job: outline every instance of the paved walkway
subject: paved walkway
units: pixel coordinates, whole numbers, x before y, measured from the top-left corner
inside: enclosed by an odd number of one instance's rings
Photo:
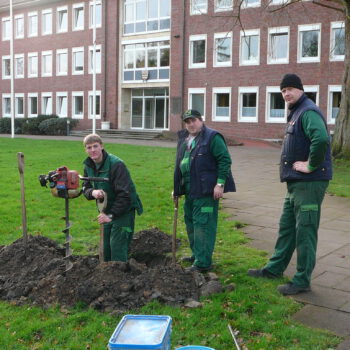
[[[312,278],[312,292],[297,295],[295,299],[306,305],[295,315],[295,319],[311,327],[327,329],[346,339],[336,350],[350,349],[350,199],[337,197],[327,194],[323,203],[317,255],[317,263]],[[233,172],[236,182],[238,192],[226,195],[222,205],[232,214],[233,219],[249,225],[242,229],[251,240],[250,245],[272,253],[277,237],[278,224],[285,193],[285,184],[280,183],[278,166],[280,149],[271,145],[246,143],[243,147],[230,147],[233,164]],[[285,274],[292,277],[295,271],[295,254]]]

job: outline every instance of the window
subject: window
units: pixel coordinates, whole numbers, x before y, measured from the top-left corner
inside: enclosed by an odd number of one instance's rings
[[[76,75],[85,73],[84,72],[84,47],[78,47],[72,49],[72,74]]]
[[[43,77],[48,76],[52,76],[52,51],[43,51],[42,54],[42,75]]]
[[[15,94],[15,117],[19,118],[23,118],[24,116],[24,94]]]
[[[190,36],[190,53],[189,57],[190,57],[189,67],[192,68],[205,68],[206,66],[206,42],[207,36],[205,35],[193,35],[195,36]]]
[[[56,51],[56,74],[57,76],[62,75],[67,75],[68,71],[68,50],[66,49],[61,49]]]
[[[32,53],[28,53],[28,77],[37,77],[38,75],[38,53],[36,52]]]
[[[194,15],[203,14],[207,13],[207,9],[208,5],[207,0],[191,0],[191,15]]]
[[[96,9],[95,13],[96,23],[96,28],[100,28],[102,25],[102,7],[101,2],[100,0],[96,0]],[[94,21],[93,2],[90,2],[89,11],[90,16],[89,17],[89,27],[92,28],[94,27]]]
[[[188,108],[196,110],[200,112],[204,120],[205,118],[205,103],[206,89],[204,88],[191,88],[189,89],[188,90]]]
[[[84,30],[84,3],[80,3],[78,4],[74,4],[73,7],[73,30]]]
[[[8,40],[10,40],[11,34],[11,22],[9,17],[5,17],[7,18],[2,18],[2,39],[3,41]]]
[[[238,103],[238,122],[258,122],[258,103],[259,87],[240,87],[238,95],[239,100]]]
[[[243,8],[260,7],[261,5],[261,0],[243,0],[241,7],[241,8],[245,9]]]
[[[287,4],[290,0],[270,0],[268,4],[271,5],[283,5]]]
[[[229,33],[218,33],[214,34],[214,67],[229,66],[233,65],[232,64],[232,34],[231,32]]]
[[[341,95],[342,87],[339,85],[330,85],[328,88],[328,113],[327,119],[329,124],[335,124],[335,121],[339,112],[341,100]]]
[[[233,0],[216,0],[215,3],[215,12],[224,11],[229,11],[233,9]]]
[[[306,96],[310,99],[317,105],[319,105],[319,86],[315,85],[304,85],[304,91]]]
[[[24,54],[19,54],[15,55],[15,68],[14,66],[15,74],[15,78],[24,78]]]
[[[251,30],[241,31],[240,36],[241,37],[240,44],[240,65],[258,65],[260,60],[259,56],[259,52],[260,30],[256,29],[257,30]]]
[[[266,90],[266,99],[267,97],[266,106],[266,122],[273,123],[285,123],[286,121],[286,105],[283,98],[281,93],[279,87],[267,87]]]
[[[330,60],[335,61],[340,60],[340,61],[344,60],[345,54],[345,29],[344,22],[332,22],[331,25],[331,31],[330,56]]]
[[[52,115],[52,93],[42,93],[42,109],[41,113],[45,115]]]
[[[68,104],[67,92],[57,92],[56,95],[56,113],[59,117],[64,118],[68,116],[68,109],[67,102]]]
[[[65,7],[58,7],[57,10],[57,14],[56,21],[57,19],[56,29],[57,33],[63,33],[68,31],[68,10],[67,6],[63,6]]]
[[[28,37],[33,37],[38,35],[38,16],[37,12],[31,12],[29,13],[28,14]]]
[[[52,34],[52,9],[42,10],[42,35],[47,35]]]
[[[96,73],[101,73],[101,45],[96,45]],[[94,50],[92,46],[90,46],[89,49],[89,73],[92,74],[93,72],[94,66],[93,68],[94,60]]]
[[[289,27],[277,27],[275,28],[269,28],[268,33],[269,31],[268,40],[268,55],[267,64],[285,64],[289,63]]]
[[[231,88],[213,88],[213,97],[212,101],[213,106],[212,115],[212,120],[215,121],[229,122],[230,120],[231,92]]]
[[[320,24],[316,24],[312,25],[299,25],[299,35],[298,40],[299,38],[298,49],[298,62],[320,62],[320,44],[321,40],[320,36],[321,36],[320,30],[321,26]]]
[[[28,117],[37,117],[38,113],[38,94],[36,93],[28,93]]]
[[[2,94],[2,116],[5,117],[10,117],[11,115],[11,95],[9,94]]]
[[[83,119],[84,109],[84,92],[72,92],[72,117],[78,119]]]
[[[3,56],[2,59],[2,79],[10,79],[11,77],[11,63],[10,56]]]
[[[15,18],[15,39],[24,38],[24,15],[22,14],[20,15],[16,15]]]
[[[170,16],[171,4],[170,0],[125,0],[124,5],[124,34],[132,34],[146,32],[170,30]]]
[[[95,115],[96,119],[100,119],[101,117],[101,92],[99,91],[94,92],[96,93],[95,98],[96,98],[95,111]],[[89,91],[89,114],[88,118],[91,119],[93,118],[93,91]]]

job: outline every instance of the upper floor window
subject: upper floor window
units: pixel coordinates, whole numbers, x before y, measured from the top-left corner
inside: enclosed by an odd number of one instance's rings
[[[233,9],[233,0],[216,0],[215,3],[215,10],[216,12],[223,11],[229,11]]]
[[[231,66],[232,62],[232,34],[231,32],[229,33],[218,33],[214,34],[214,65],[215,67],[226,66]]]
[[[84,28],[84,3],[80,3],[78,4],[74,4],[73,7],[73,30],[83,30]]]
[[[52,51],[43,51],[42,54],[42,65],[41,63],[42,69],[42,75],[43,77],[48,76],[52,76]]]
[[[42,35],[47,35],[52,34],[52,9],[42,10]]]
[[[95,3],[96,8],[95,12],[96,28],[100,28],[102,25],[102,7],[101,0],[96,0]],[[89,12],[89,27],[92,28],[94,27],[94,12],[93,10],[94,6],[94,2],[90,1]]]
[[[313,24],[311,25],[299,25],[299,32],[298,41],[299,39],[298,48],[298,62],[320,62],[320,46],[321,40],[320,39],[321,33],[320,34],[321,24]]]
[[[6,40],[10,40],[11,34],[11,22],[9,17],[7,18],[2,18],[2,40],[4,41]]]
[[[20,38],[24,38],[24,18],[23,14],[19,15],[16,15],[15,18],[15,38],[19,39]]]
[[[243,8],[259,7],[261,6],[261,0],[243,0],[241,7],[241,8],[245,9]]]
[[[132,34],[145,32],[158,31],[170,30],[170,18],[171,4],[170,0],[125,0],[124,5],[124,34]]]
[[[83,74],[84,72],[84,47],[78,47],[72,49],[72,74]]]
[[[204,88],[192,88],[188,89],[188,107],[189,109],[193,109],[199,111],[201,114],[203,119],[205,119],[205,101],[206,89]]]
[[[207,0],[190,0],[191,8],[190,12],[192,16],[193,15],[202,14],[207,14],[208,2]]]
[[[29,13],[28,14],[28,37],[33,37],[38,35],[38,16],[37,12],[31,12]]]
[[[272,5],[283,5],[287,4],[290,0],[272,0],[267,4]]]
[[[16,54],[15,57],[15,68],[14,66],[15,74],[15,78],[24,78],[24,54]]]
[[[268,61],[267,59],[268,64],[278,64],[283,63],[285,64],[289,62],[289,27],[277,27],[275,28],[269,28],[268,43]]]
[[[2,59],[2,78],[5,79],[10,79],[11,77],[11,63],[10,56],[3,56]]]
[[[340,60],[344,60],[345,54],[345,31],[344,22],[332,22],[331,25],[331,33],[330,54],[330,59],[333,61]]]
[[[32,52],[34,53],[28,53],[28,77],[37,77],[38,75],[38,53],[36,52]]]
[[[94,63],[96,60],[96,68],[95,72],[97,73],[101,73],[101,45],[96,45],[95,56],[94,53],[94,49],[91,45],[89,48],[89,73],[93,73],[94,67]],[[94,56],[96,57],[94,60]]]
[[[240,45],[240,65],[258,65],[260,60],[259,56],[260,46],[260,29],[254,29],[252,30],[241,31],[240,36],[241,36]]]
[[[56,75],[67,75],[68,71],[68,50],[66,49],[61,49],[56,51]]]
[[[204,35],[194,35],[190,36],[189,47],[190,52],[189,59],[190,59],[189,63],[189,67],[192,68],[205,68],[206,66],[206,41],[207,37],[204,33]]]
[[[258,97],[259,87],[240,87],[239,90],[238,116],[238,122],[258,122]]]
[[[267,87],[266,90],[266,122],[275,123],[285,123],[286,119],[286,105],[281,93],[279,87]]]
[[[68,10],[67,6],[63,6],[65,7],[58,7],[57,10],[57,26],[56,24],[57,30],[56,28],[57,33],[61,33],[69,31],[68,30]]]
[[[328,88],[328,115],[327,119],[329,124],[334,124],[339,112],[341,100],[341,95],[342,87],[339,85],[330,85]]]

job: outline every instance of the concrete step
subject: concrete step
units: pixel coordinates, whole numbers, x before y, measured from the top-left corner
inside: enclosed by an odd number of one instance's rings
[[[107,130],[97,129],[96,131],[101,137],[106,138],[114,138],[129,139],[148,140],[152,140],[159,137],[162,133],[157,131],[139,131],[127,130],[111,129]],[[78,131],[71,131],[70,135],[73,136],[84,137],[92,132],[91,128],[86,130]]]

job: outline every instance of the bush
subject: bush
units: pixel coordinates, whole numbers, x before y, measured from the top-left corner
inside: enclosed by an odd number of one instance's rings
[[[6,117],[4,118],[0,118],[0,133],[9,134],[11,133],[11,118]],[[15,134],[22,134],[23,132],[23,126],[26,122],[26,119],[15,119],[15,131],[14,129]]]
[[[23,130],[22,130],[24,134],[38,135],[41,133],[39,129],[39,127],[40,123],[46,120],[51,119],[56,119],[59,117],[56,115],[38,115],[38,117],[32,118],[28,118],[26,119],[26,123],[23,124]]]
[[[67,120],[71,121],[70,122],[69,128],[70,130],[76,126],[77,126],[78,122],[78,120],[69,118],[50,118],[52,119],[47,119],[42,121],[39,125],[39,130],[41,134],[48,135],[67,135]]]

